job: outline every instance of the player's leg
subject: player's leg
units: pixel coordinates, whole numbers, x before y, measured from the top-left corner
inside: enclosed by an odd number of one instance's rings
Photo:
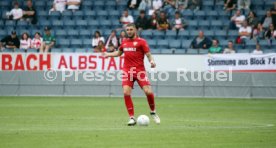
[[[42,53],[44,51],[45,43],[42,43],[41,47],[40,48],[40,53]]]
[[[148,103],[151,111],[150,113],[155,122],[155,123],[160,124],[161,121],[159,117],[156,112],[155,108],[155,104],[154,95],[150,85],[144,85],[142,88],[144,92],[147,97]]]
[[[47,44],[45,47],[45,52],[48,53],[50,48],[49,44],[48,46]]]
[[[127,85],[124,85],[123,87],[124,99],[126,108],[130,119],[128,123],[129,126],[132,126],[136,124],[136,122],[134,116],[134,108],[131,96],[132,89],[133,88]]]

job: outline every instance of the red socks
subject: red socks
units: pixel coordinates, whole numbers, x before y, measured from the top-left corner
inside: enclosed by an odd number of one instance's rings
[[[155,111],[155,105],[154,98],[154,94],[152,93],[148,95],[147,94],[147,98],[149,106],[152,112]]]
[[[132,96],[129,96],[125,95],[124,97],[125,103],[129,116],[129,117],[133,117],[134,115],[134,110],[133,103],[131,97]]]
[[[134,115],[134,108],[131,96],[124,95],[125,104],[129,115],[129,117],[133,117]],[[155,111],[155,107],[154,94],[152,93],[148,95],[147,94],[147,98],[150,109],[152,112]]]

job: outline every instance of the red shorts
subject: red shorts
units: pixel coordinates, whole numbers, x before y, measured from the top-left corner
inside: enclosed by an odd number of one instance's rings
[[[128,71],[123,71],[122,80],[122,86],[130,86],[132,89],[134,85],[134,82],[137,81],[137,82],[142,89],[144,87],[142,86],[146,86],[150,85],[150,82],[147,76],[147,75],[146,71],[139,71],[134,73],[126,72]]]

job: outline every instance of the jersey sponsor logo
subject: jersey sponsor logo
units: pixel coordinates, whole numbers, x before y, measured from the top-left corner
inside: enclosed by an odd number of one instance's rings
[[[136,51],[136,48],[124,48],[124,51]]]
[[[133,44],[135,47],[138,43],[139,42],[133,42]]]

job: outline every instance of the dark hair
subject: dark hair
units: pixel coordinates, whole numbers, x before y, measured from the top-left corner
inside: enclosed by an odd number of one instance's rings
[[[230,40],[227,42],[234,43],[232,42],[234,41]]]
[[[97,30],[98,31],[95,31],[94,36],[95,38],[97,33],[99,36],[100,37],[101,37],[101,33]]]
[[[145,10],[140,10],[140,14],[145,14]]]
[[[42,35],[38,32],[37,31],[34,35],[38,34],[40,36]]]
[[[29,34],[26,32],[25,32],[21,35],[21,39],[24,40],[24,37],[23,37],[26,33],[27,37],[28,38],[29,38]]]
[[[176,11],[175,14],[179,14],[180,15],[179,11]]]

